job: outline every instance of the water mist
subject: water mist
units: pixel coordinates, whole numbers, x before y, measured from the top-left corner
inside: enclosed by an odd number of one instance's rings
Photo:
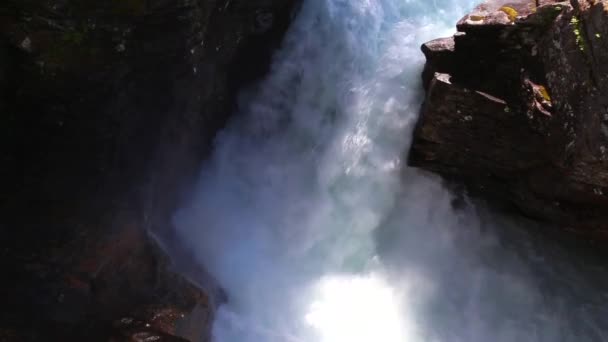
[[[214,154],[205,165],[192,199],[174,217],[179,237],[228,293],[229,301],[218,309],[212,333],[215,342],[293,342],[514,341],[603,340],[601,306],[589,305],[574,318],[570,301],[554,301],[560,293],[547,295],[536,275],[539,271],[552,274],[533,245],[509,246],[494,231],[498,221],[524,241],[529,238],[506,220],[484,214],[471,205],[457,211],[453,209],[454,196],[441,185],[440,179],[403,165],[422,96],[420,74],[424,61],[418,47],[426,40],[451,34],[455,22],[476,2],[472,0],[305,0],[265,80],[242,94],[240,113],[217,138]],[[565,284],[566,291],[580,291]]]

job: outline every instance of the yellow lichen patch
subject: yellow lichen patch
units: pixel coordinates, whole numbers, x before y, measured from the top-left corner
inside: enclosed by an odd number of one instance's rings
[[[477,15],[470,15],[469,18],[470,20],[475,21],[481,21],[485,19],[485,16]]]
[[[499,10],[503,12],[508,16],[511,21],[515,21],[518,15],[518,13],[514,8],[506,6],[504,6],[499,9]]]
[[[544,100],[549,101],[551,101],[551,98],[547,90],[544,86],[540,85],[539,88],[538,87],[540,93]]]

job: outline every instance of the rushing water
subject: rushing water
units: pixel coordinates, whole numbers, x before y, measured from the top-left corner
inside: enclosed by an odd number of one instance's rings
[[[242,95],[241,112],[219,136],[212,159],[205,165],[193,199],[174,217],[179,236],[227,292],[230,300],[218,310],[212,336],[215,342],[382,342],[454,341],[473,342],[498,341],[608,341],[606,294],[597,289],[608,288],[604,277],[585,279],[594,266],[580,265],[545,248],[540,252],[535,239],[506,220],[476,209],[472,204],[455,211],[452,196],[435,177],[403,165],[422,96],[419,78],[424,59],[418,48],[423,41],[450,34],[457,19],[473,6],[473,0],[305,0],[266,79]],[[497,232],[511,231],[506,239]]]

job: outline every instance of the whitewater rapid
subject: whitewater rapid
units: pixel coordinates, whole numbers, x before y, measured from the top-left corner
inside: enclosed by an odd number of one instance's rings
[[[444,188],[439,178],[405,166],[406,154],[422,97],[420,74],[424,61],[419,49],[421,43],[437,37],[451,35],[455,22],[474,5],[475,0],[305,0],[266,78],[241,94],[239,114],[217,138],[214,153],[204,167],[192,199],[176,213],[174,223],[183,244],[192,250],[198,262],[213,275],[228,294],[228,302],[219,308],[212,331],[214,342],[382,342],[455,341],[472,342],[501,341],[602,341],[604,337],[603,293],[594,303],[559,298],[561,293],[585,291],[569,284],[553,295],[535,275],[539,272],[552,273],[532,243],[516,248],[505,244],[495,228],[499,219],[502,226],[516,225],[493,215],[490,219],[470,204],[454,210],[454,196]],[[530,238],[515,227],[501,227],[513,231],[522,242]],[[573,277],[580,270],[567,263]]]

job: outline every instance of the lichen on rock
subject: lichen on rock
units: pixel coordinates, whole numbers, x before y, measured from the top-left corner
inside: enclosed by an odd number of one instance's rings
[[[515,21],[517,18],[519,14],[518,11],[511,7],[507,6],[503,6],[498,10],[504,12],[508,16],[511,21]]]

